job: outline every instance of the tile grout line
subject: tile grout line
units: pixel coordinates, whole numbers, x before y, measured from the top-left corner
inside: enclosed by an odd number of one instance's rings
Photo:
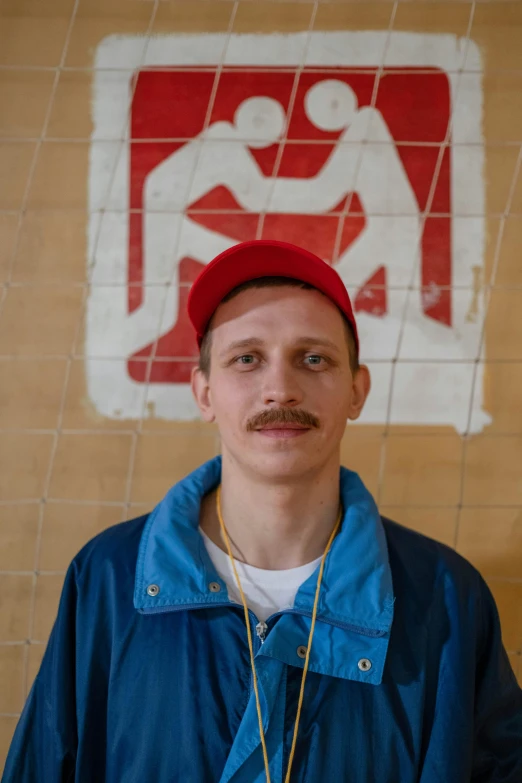
[[[293,73],[293,82],[286,112],[286,118],[283,137],[279,142],[273,168],[270,177],[272,181],[264,207],[260,210],[256,232],[255,239],[260,239],[263,235],[264,225],[267,212],[268,213],[275,188],[277,183],[277,179],[286,145],[289,143],[288,136],[289,127],[293,113],[300,79],[304,69],[314,27],[318,4],[316,0],[313,5],[307,30],[306,31],[306,39],[300,59],[300,63],[290,68],[289,73]]]
[[[27,644],[24,649],[23,662],[22,693],[23,704],[26,700],[28,692],[28,675],[30,646],[34,628],[37,580],[38,576],[37,571],[45,505],[45,499],[49,491],[54,462],[58,441],[58,429],[53,436],[46,475],[44,480],[42,496],[39,506],[34,555],[34,563],[29,611]],[[35,170],[40,151],[51,116],[60,76],[60,69],[58,68],[55,73],[54,79],[41,132],[41,137],[36,145],[28,177],[20,211],[17,232],[8,273],[8,281],[11,280],[20,241],[21,227],[26,211]],[[60,66],[64,65],[67,54],[80,0],[74,0],[60,59]],[[65,376],[67,378],[67,368]]]
[[[83,302],[80,306],[80,314],[71,346],[71,351],[68,355],[57,420],[57,426],[54,434],[46,477],[40,505],[35,546],[34,569],[32,591],[30,605],[27,647],[24,653],[23,689],[24,702],[28,691],[28,663],[29,647],[31,643],[34,631],[36,602],[36,592],[43,525],[44,510],[51,484],[52,475],[65,408],[68,391],[69,380],[74,353],[84,320],[85,306],[88,290],[88,283],[84,288]],[[60,62],[61,67],[65,61],[80,0],[75,1],[65,39]],[[57,70],[42,131],[42,141],[45,137],[46,129],[49,123],[60,72],[60,66]],[[151,23],[154,18],[158,0],[154,0],[154,4],[151,14]],[[30,185],[29,181],[27,190],[24,196],[24,201],[28,196]],[[29,180],[32,179],[33,167]],[[109,183],[109,189],[112,183],[112,179]]]
[[[466,465],[472,420],[478,369],[482,356],[485,356],[485,347],[486,327],[494,282],[497,273],[506,220],[509,216],[517,181],[520,173],[522,162],[522,144],[519,149],[519,153],[514,167],[512,179],[503,214],[501,218],[497,236],[491,273],[488,281],[484,287],[483,299],[484,315],[482,321],[478,348],[473,370],[467,426],[467,435],[464,439],[460,481],[459,500],[459,510],[457,516],[454,545],[457,549],[460,523],[461,510],[464,500]],[[483,361],[484,367],[489,363]]]
[[[470,31],[472,27],[474,14],[474,4],[471,4],[465,39],[466,41],[459,68],[456,72],[458,76],[454,98],[454,102],[451,106],[445,137],[440,146],[426,203],[420,219],[418,244],[416,256],[413,263],[409,286],[407,290],[403,307],[396,352],[392,365],[386,421],[382,449],[382,460],[380,468],[378,496],[378,506],[382,501],[382,497],[386,465],[387,449],[387,443],[391,427],[393,396],[397,363],[400,352],[406,325],[406,320],[410,299],[410,292],[413,288],[413,282],[418,269],[421,263],[422,251],[422,242],[428,216],[431,216],[431,208],[437,187],[444,157],[447,150],[451,150],[450,143],[455,113],[461,87],[463,68],[467,58]]]
[[[392,361],[390,375],[390,381],[387,396],[388,398],[383,432],[381,438],[377,479],[376,502],[378,508],[380,506],[383,490],[387,451],[387,435],[389,427],[389,423],[395,376],[395,367]],[[371,103],[372,108],[375,109],[379,87],[391,40],[393,33],[398,6],[398,2],[394,2],[392,8],[388,25],[387,37],[383,54],[383,60],[379,68],[378,73],[372,94]]]
[[[7,145],[24,145],[35,144],[41,141],[55,145],[62,144],[102,145],[117,144],[121,141],[121,137],[98,137],[94,140],[89,137],[46,136],[29,137],[0,137],[0,143]],[[376,146],[383,147],[387,146],[411,148],[435,148],[440,146],[440,142],[400,140],[396,142],[375,141],[367,142],[367,146]],[[186,143],[192,139],[184,137],[157,137],[151,136],[132,140],[138,146],[152,143],[159,144]],[[334,140],[322,139],[285,138],[284,142],[289,145],[331,146]],[[239,141],[245,144],[252,144],[258,140],[246,136],[242,138],[238,136],[234,138],[227,138],[215,139],[212,143],[225,146],[234,144]],[[493,141],[485,145],[491,148],[504,148],[519,147],[520,139],[515,138],[511,140]],[[81,211],[83,207],[36,207],[31,211]],[[482,143],[474,141],[468,142],[462,142],[456,141],[453,147],[483,147]],[[361,142],[349,141],[336,141],[337,146],[357,146]],[[0,208],[0,213],[13,213],[17,214],[19,210],[6,208]],[[125,212],[129,210],[112,208],[106,211],[117,211]],[[292,75],[292,71],[284,71],[285,75]],[[463,71],[454,75],[469,75]],[[218,210],[198,210],[193,211],[220,211]],[[92,73],[99,73],[101,69],[97,69]],[[224,210],[229,213],[235,210]],[[333,75],[330,70],[327,75]],[[354,72],[342,75],[352,75]],[[160,212],[163,210],[152,210]]]
[[[125,493],[125,518],[128,518],[131,505],[132,483],[135,466],[138,439],[143,433],[143,425],[149,392],[152,370],[162,332],[162,326],[168,294],[168,289],[172,284],[172,280],[178,278],[179,272],[179,265],[176,259],[178,247],[181,240],[182,226],[180,229],[173,254],[174,259],[162,304],[157,322],[157,334],[146,362],[145,378],[142,395],[141,413],[136,422],[136,427],[130,451]],[[209,125],[220,80],[224,61],[226,57],[238,7],[238,0],[236,0],[231,10],[225,41],[218,65],[217,65],[202,130],[197,141],[197,151],[187,186],[186,197],[189,198],[193,185],[195,175],[201,156],[205,139],[205,135]],[[149,35],[145,49],[147,52],[150,41]]]

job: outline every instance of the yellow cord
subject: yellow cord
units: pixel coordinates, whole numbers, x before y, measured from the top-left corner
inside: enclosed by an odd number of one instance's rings
[[[236,568],[228,536],[221,513],[221,484],[217,490],[217,512],[220,524],[226,543],[229,555],[242,600],[244,611],[249,647],[257,709],[260,734],[266,773],[267,783],[271,783],[268,758],[264,734],[257,682],[250,625],[247,605]],[[303,672],[292,745],[285,779],[285,783],[289,783],[291,771],[295,750],[306,677],[308,669],[310,652],[315,625],[316,616],[325,560],[333,540],[340,525],[342,514],[342,506],[322,557],[317,584],[310,631],[305,662]]]

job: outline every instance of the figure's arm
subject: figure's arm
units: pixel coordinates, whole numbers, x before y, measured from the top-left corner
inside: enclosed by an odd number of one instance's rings
[[[358,120],[362,123],[361,132],[366,128],[367,132],[367,143],[363,147],[357,174],[355,187],[367,214],[419,216],[419,206],[411,184],[398,152],[397,146],[380,112],[369,109],[373,113],[367,116],[366,120]]]

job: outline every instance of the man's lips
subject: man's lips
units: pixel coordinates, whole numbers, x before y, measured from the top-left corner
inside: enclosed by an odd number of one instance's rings
[[[292,424],[286,424],[282,425],[278,424],[273,424],[258,429],[257,431],[267,437],[274,438],[285,439],[298,437],[308,432],[310,428],[304,427],[300,425]]]
[[[265,430],[273,430],[278,429],[276,430],[290,429],[294,430],[309,429],[309,428],[296,424],[270,424],[258,429]]]

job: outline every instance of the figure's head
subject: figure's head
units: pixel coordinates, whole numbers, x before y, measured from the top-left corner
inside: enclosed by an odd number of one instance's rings
[[[220,269],[207,266],[194,285],[189,300],[189,313],[197,331],[200,348],[199,366],[192,373],[192,389],[204,420],[216,422],[220,431],[223,453],[253,472],[274,480],[287,481],[310,473],[331,461],[339,461],[339,450],[347,419],[358,419],[370,388],[369,371],[358,361],[358,335],[346,289],[333,269],[316,257],[280,243],[248,243],[256,252],[267,255],[290,247],[290,253],[303,253],[303,265],[309,270],[319,263],[319,273],[326,272],[326,281],[316,277],[316,283],[330,291],[332,285],[343,287],[334,294],[337,302],[309,282],[288,275],[288,263],[276,264],[285,274],[272,274],[276,269],[268,264],[268,274],[250,279],[240,256],[225,258]],[[230,287],[222,280],[226,293],[215,291],[212,279],[213,273],[223,278],[237,261],[244,280]],[[217,299],[198,311],[198,306],[212,291]],[[302,428],[297,430],[273,431],[283,425]],[[203,279],[206,269],[210,272],[208,281]]]

